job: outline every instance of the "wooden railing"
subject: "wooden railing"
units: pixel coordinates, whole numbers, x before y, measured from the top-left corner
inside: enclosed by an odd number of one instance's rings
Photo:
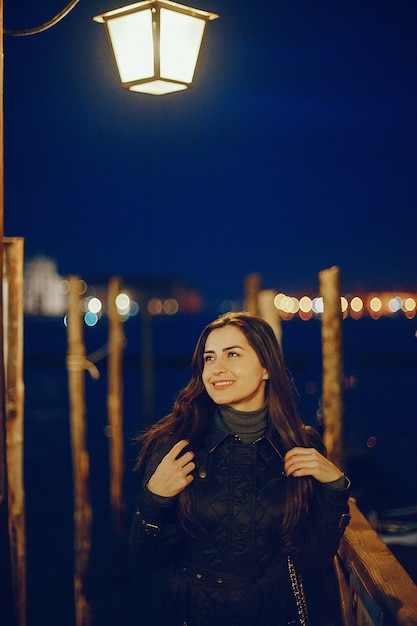
[[[350,618],[352,595],[349,582],[352,571],[356,571],[358,577],[372,599],[383,613],[383,626],[417,626],[417,586],[392,553],[379,537],[358,508],[355,501],[351,498],[350,503],[351,521],[341,541],[338,553],[335,559],[335,567],[339,585],[342,617],[344,626],[350,626],[356,622]]]

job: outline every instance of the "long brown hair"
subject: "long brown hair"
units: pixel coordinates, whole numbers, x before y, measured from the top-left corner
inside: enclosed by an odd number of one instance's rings
[[[190,381],[178,394],[171,413],[149,428],[141,437],[142,447],[137,464],[138,469],[143,469],[152,451],[175,436],[175,440],[189,439],[191,449],[200,447],[212,419],[214,403],[208,395],[202,382],[203,356],[207,338],[212,331],[230,325],[235,326],[243,333],[269,375],[266,385],[266,397],[270,421],[281,437],[284,453],[295,446],[311,447],[311,441],[296,409],[292,387],[287,373],[281,348],[270,325],[261,318],[244,312],[231,312],[221,316],[207,325],[203,330],[197,342],[192,359],[192,373]],[[294,550],[299,528],[307,513],[312,496],[312,480],[309,478],[287,479],[286,486],[287,491],[281,528],[286,548]],[[190,501],[186,490],[180,493],[180,507],[183,517],[188,517]]]

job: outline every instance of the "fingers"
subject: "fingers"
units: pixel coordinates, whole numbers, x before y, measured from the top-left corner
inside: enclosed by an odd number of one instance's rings
[[[320,457],[324,458],[313,448],[307,448],[295,447],[286,453],[284,460],[284,468],[286,476],[299,476],[312,475],[319,469]]]
[[[165,458],[174,463],[174,466],[181,468],[185,468],[188,467],[188,470],[191,471],[195,468],[195,463],[190,463],[194,457],[194,453],[190,450],[181,455],[182,450],[189,445],[189,441],[185,440],[181,440],[176,444],[175,444],[171,450],[166,456]],[[190,470],[188,466],[193,466],[191,470]]]
[[[173,470],[182,471],[186,470],[187,474],[195,468],[195,463],[191,461],[194,457],[194,453],[190,450],[181,455],[181,452],[189,445],[189,441],[185,440],[182,440],[175,444],[165,457],[165,461],[169,463]]]
[[[196,467],[193,461],[194,455],[193,451],[188,451],[183,454],[180,454],[189,443],[187,440],[181,440],[171,448],[171,450],[163,458],[148,482],[147,486],[150,491],[158,495],[169,497],[176,495],[191,483],[193,479],[192,473]]]
[[[286,453],[284,460],[284,467],[285,475],[294,477],[311,476],[323,483],[330,482],[338,479],[343,473],[331,462],[314,448],[309,448],[295,447]]]
[[[174,445],[168,453],[167,452],[166,458],[173,459],[177,459],[183,449],[189,445],[189,441],[187,440],[180,440]]]

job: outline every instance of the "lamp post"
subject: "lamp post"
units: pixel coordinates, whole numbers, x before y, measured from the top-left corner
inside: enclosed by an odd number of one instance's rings
[[[146,0],[98,15],[93,20],[105,24],[111,44],[122,84],[125,89],[155,95],[161,95],[187,89],[192,83],[206,25],[208,21],[216,19],[218,15],[166,0]]]
[[[2,609],[2,619],[14,626],[16,619],[14,608],[9,529],[8,524],[8,495],[6,449],[6,403],[5,396],[6,388],[4,358],[3,323],[3,264],[4,210],[4,167],[3,136],[3,83],[4,63],[3,40],[3,0],[0,0],[0,121],[0,569],[2,573],[2,583],[0,587],[0,605]]]

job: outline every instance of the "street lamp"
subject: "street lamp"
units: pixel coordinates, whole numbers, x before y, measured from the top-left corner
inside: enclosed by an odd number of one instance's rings
[[[187,89],[192,83],[205,28],[208,21],[216,19],[219,15],[189,7],[167,0],[145,0],[95,16],[94,21],[105,24],[110,40],[123,87],[133,91],[156,95],[161,95]]]

